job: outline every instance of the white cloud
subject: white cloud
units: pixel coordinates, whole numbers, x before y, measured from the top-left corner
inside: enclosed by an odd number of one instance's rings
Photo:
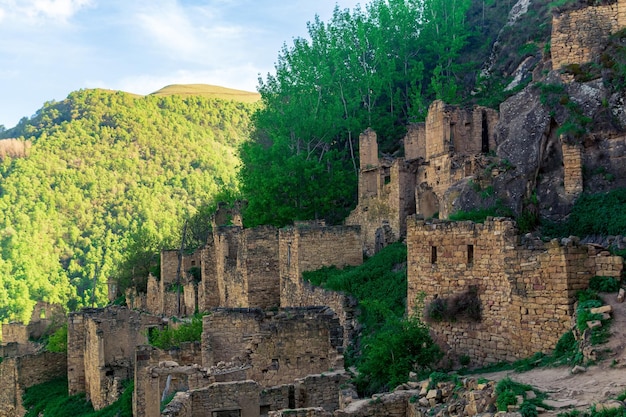
[[[0,0],[0,19],[10,17],[11,19],[30,24],[40,23],[42,20],[47,21],[52,21],[58,23],[65,23],[79,11],[84,8],[92,5],[93,0]]]

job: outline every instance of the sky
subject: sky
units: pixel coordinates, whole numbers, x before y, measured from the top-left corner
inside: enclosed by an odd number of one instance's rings
[[[259,77],[274,72],[274,65],[283,44],[292,45],[293,38],[307,36],[306,23],[318,15],[324,21],[329,21],[336,5],[343,9],[367,4],[367,0],[0,0],[0,124],[10,129],[23,117],[30,117],[47,101],[64,99],[70,92],[87,88],[105,88],[140,94],[149,94],[167,85],[201,83],[251,91],[256,91]]]

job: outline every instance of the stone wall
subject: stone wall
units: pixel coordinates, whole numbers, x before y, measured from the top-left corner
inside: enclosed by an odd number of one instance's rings
[[[575,239],[565,240],[563,245],[556,241],[545,243],[538,240],[520,241],[515,224],[512,220],[498,218],[486,220],[485,224],[440,222],[428,223],[412,220],[407,237],[408,257],[408,311],[417,308],[417,299],[420,293],[425,293],[427,306],[437,298],[451,300],[473,288],[477,290],[481,311],[480,321],[472,321],[460,315],[456,321],[432,322],[432,326],[441,344],[455,357],[468,354],[475,365],[514,360],[529,356],[538,351],[546,352],[554,348],[559,338],[569,329],[577,291],[586,288],[590,279],[603,264],[612,275],[620,273],[622,259],[618,257],[600,256],[608,260],[599,260],[595,251],[584,245],[578,245]],[[608,265],[620,271],[609,271]]]
[[[272,226],[262,226],[245,230],[245,243],[242,248],[241,263],[243,274],[247,282],[247,303],[242,307],[277,308],[280,304],[280,283],[278,263],[278,230]]]
[[[565,193],[571,198],[575,198],[581,194],[583,190],[582,150],[580,146],[569,144],[562,140],[563,163],[564,169],[564,185]]]
[[[21,323],[13,322],[9,323],[2,324],[2,343],[5,344],[10,343],[27,344],[29,340],[29,334],[27,326]]]
[[[342,385],[347,384],[350,378],[350,376],[342,370],[338,372],[333,372],[316,375],[310,375],[304,378],[297,380],[295,384],[295,400],[296,408],[301,408],[318,407],[331,413],[340,408],[339,395]]]
[[[258,417],[260,413],[259,396],[260,389],[257,383],[251,380],[226,383],[215,383],[200,389],[193,390],[188,393],[177,395],[171,403],[163,411],[162,416],[181,417],[211,416],[218,417]]]
[[[7,358],[0,363],[0,404],[0,415],[10,417],[24,416],[25,411],[22,405],[22,396],[25,390],[29,387],[56,379],[64,377],[67,371],[67,356],[61,353],[43,352],[38,354]]]
[[[554,15],[552,23],[551,48],[552,65],[553,69],[560,69],[563,65],[585,63],[590,61],[601,53],[605,46],[610,35],[626,27],[626,1],[620,0],[618,2],[610,5],[594,6]]]
[[[257,309],[217,309],[210,315],[204,317],[202,341],[203,347],[203,366],[207,368],[225,362],[241,365],[245,372],[245,378],[254,380],[264,387],[284,384],[309,374],[321,373],[332,368],[337,369],[343,366],[341,354],[343,343],[343,332],[338,320],[332,311],[324,307],[282,309],[274,312]]]
[[[160,415],[160,408],[161,400],[175,393],[193,390],[207,386],[211,382],[206,372],[202,371],[198,364],[201,359],[199,343],[184,344],[180,349],[165,352],[151,346],[138,346],[135,355],[135,367],[134,371],[135,381],[133,401],[133,416],[138,417],[156,417]]]
[[[219,305],[225,307],[240,307],[244,308],[253,307],[267,308],[276,307],[280,304],[278,265],[278,230],[271,226],[262,226],[248,230],[237,226],[223,226],[214,231],[214,237],[216,244],[217,284],[219,295]]]
[[[406,218],[415,213],[427,219],[437,214],[440,218],[447,218],[454,210],[453,204],[458,193],[450,191],[453,185],[474,177],[483,170],[482,156],[496,149],[496,128],[499,118],[497,110],[479,106],[467,110],[437,100],[430,105],[425,123],[409,125],[404,140],[405,158],[377,158],[376,133],[369,129],[360,136],[360,155],[362,159],[359,175],[359,204],[346,220],[346,224],[361,226],[363,247],[367,255],[372,255],[388,243],[406,236]]]
[[[360,228],[356,226],[304,226],[303,225],[281,229],[279,233],[279,262],[281,306],[285,307],[302,305],[301,296],[304,284],[302,277],[302,272],[314,271],[326,266],[334,266],[338,268],[360,265],[363,259],[360,235]]]
[[[162,326],[162,320],[157,317],[128,309],[124,307],[112,306],[105,309],[85,309],[70,314],[68,321],[68,374],[69,391],[71,395],[84,391],[96,410],[113,402],[118,398],[121,388],[120,382],[132,377],[134,368],[134,355],[135,347],[146,343],[148,328]]]
[[[34,307],[28,324],[14,322],[1,325],[2,336],[1,340],[3,344],[14,343],[25,345],[29,343],[29,340],[37,340],[46,335],[51,334],[65,323],[65,312],[60,305],[39,301]]]
[[[455,210],[452,206],[455,197],[448,195],[450,188],[463,179],[476,176],[482,167],[478,162],[480,155],[495,149],[495,137],[498,114],[495,110],[483,107],[477,106],[472,109],[462,109],[454,106],[450,106],[440,101],[434,101],[429,108],[428,114],[425,124],[425,134],[426,140],[425,155],[421,155],[427,163],[420,165],[417,173],[416,212],[426,218],[430,217],[438,213],[439,218],[446,218]]]
[[[373,130],[369,129],[360,135],[359,142],[359,153],[361,161],[359,176],[359,203],[346,220],[344,224],[359,226],[361,230],[361,245],[367,254],[372,255],[388,244],[396,241],[405,234],[405,220],[408,215],[415,213],[415,163],[407,163],[404,158],[395,159],[378,157],[377,136]],[[410,130],[407,141],[411,143],[419,141],[419,134],[416,129]]]
[[[202,262],[203,268],[202,270],[201,281],[198,285],[198,307],[199,311],[204,312],[210,311],[211,309],[219,306],[220,300],[217,277],[215,244],[213,235],[211,234],[208,239],[205,249],[202,253]]]

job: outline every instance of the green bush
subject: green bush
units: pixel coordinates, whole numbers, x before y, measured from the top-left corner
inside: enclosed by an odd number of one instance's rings
[[[49,337],[46,348],[48,351],[52,352],[67,353],[67,336],[68,338],[67,324],[65,324],[57,330]]]
[[[507,411],[509,405],[517,405],[517,398],[514,392],[506,391],[498,395],[496,402],[497,407],[498,411]]]
[[[613,277],[599,276],[595,276],[591,278],[589,285],[589,289],[599,292],[606,292],[611,293],[616,292],[620,289],[620,284],[618,280]]]
[[[195,314],[189,322],[181,324],[175,328],[169,326],[163,330],[155,329],[149,332],[148,337],[150,345],[166,350],[175,347],[179,347],[181,343],[186,342],[201,341],[202,330],[203,314]]]
[[[522,416],[523,417],[537,417],[538,413],[537,406],[530,402],[526,401],[525,400],[520,407],[520,412]]]

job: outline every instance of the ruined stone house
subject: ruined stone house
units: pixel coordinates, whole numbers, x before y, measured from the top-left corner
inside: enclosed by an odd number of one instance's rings
[[[581,245],[576,238],[547,242],[532,238],[520,237],[514,221],[503,218],[488,218],[483,225],[470,222],[423,221],[412,218],[409,222],[407,239],[408,255],[408,311],[424,308],[419,304],[420,296],[425,295],[426,309],[439,299],[452,306],[471,292],[480,311],[480,317],[466,317],[460,310],[457,317],[430,322],[438,341],[454,360],[463,355],[468,355],[475,366],[505,361],[512,361],[527,357],[539,351],[546,353],[554,348],[559,338],[570,329],[577,291],[588,287],[589,281],[594,275],[620,277],[623,266],[623,259],[589,245]]]
[[[364,132],[359,139],[360,162],[358,204],[345,223],[359,225],[362,229],[363,246],[367,254],[373,254],[389,243],[406,236],[406,220],[409,215],[417,214],[426,218],[432,217],[447,218],[454,210],[453,204],[455,195],[450,191],[453,185],[464,179],[473,177],[482,169],[481,156],[495,150],[495,131],[499,116],[495,110],[478,106],[470,110],[447,105],[441,101],[435,101],[431,105],[425,122],[408,126],[408,131],[404,139],[404,157],[394,159],[378,156],[377,134],[371,130]]]

